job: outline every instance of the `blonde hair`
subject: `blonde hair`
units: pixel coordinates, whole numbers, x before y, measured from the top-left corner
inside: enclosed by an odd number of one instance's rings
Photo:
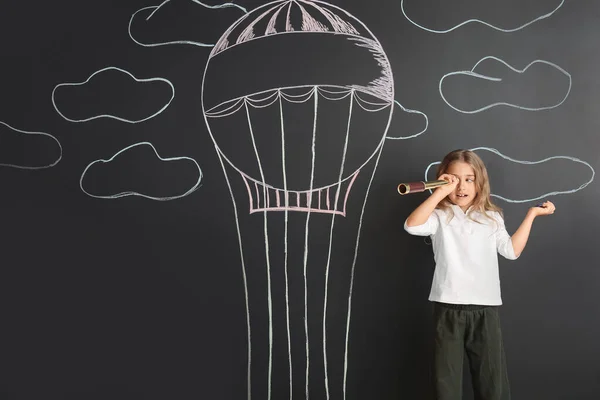
[[[493,220],[487,213],[487,211],[497,212],[503,217],[502,209],[495,205],[491,200],[491,193],[490,184],[486,167],[482,160],[477,154],[470,150],[458,149],[447,154],[438,166],[436,174],[436,178],[438,178],[447,171],[450,165],[454,162],[464,162],[471,166],[475,175],[475,180],[476,194],[469,212],[468,217],[472,219],[471,216],[472,211],[477,211],[486,217]],[[436,208],[447,211],[450,215],[449,220],[451,220],[454,215],[452,208],[450,207],[452,204],[447,197],[440,202]]]

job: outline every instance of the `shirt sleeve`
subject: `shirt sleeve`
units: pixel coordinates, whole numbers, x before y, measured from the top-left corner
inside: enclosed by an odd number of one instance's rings
[[[404,228],[409,234],[419,236],[425,236],[432,235],[436,233],[439,226],[439,219],[436,213],[432,212],[425,223],[415,226],[407,226],[406,219],[404,223]]]
[[[504,220],[499,213],[495,213],[495,218],[498,224],[496,232],[496,245],[498,253],[507,259],[514,260],[518,258],[515,253],[512,243],[511,237],[506,230]]]

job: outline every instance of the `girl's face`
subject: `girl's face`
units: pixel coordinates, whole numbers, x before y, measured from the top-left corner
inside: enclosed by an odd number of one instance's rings
[[[473,168],[467,163],[459,161],[454,161],[448,167],[446,173],[456,176],[459,181],[454,191],[448,195],[449,201],[460,207],[465,213],[473,203],[477,195],[477,188],[475,182],[476,177]]]

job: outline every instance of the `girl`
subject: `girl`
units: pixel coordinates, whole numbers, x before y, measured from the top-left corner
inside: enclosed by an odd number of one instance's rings
[[[533,221],[537,216],[555,213],[555,206],[549,201],[529,209],[522,223],[512,237],[507,233],[501,210],[491,202],[488,175],[484,164],[477,154],[468,150],[457,150],[446,155],[437,170],[437,179],[445,180],[449,183],[436,189],[430,196],[409,215],[404,224],[405,230],[412,235],[431,236],[436,265],[429,299],[434,305],[435,344],[434,349],[434,386],[437,400],[460,400],[462,395],[463,358],[465,353],[469,361],[475,398],[483,400],[510,400],[510,394],[497,306],[502,305],[497,253],[511,260],[518,258],[526,245]]]

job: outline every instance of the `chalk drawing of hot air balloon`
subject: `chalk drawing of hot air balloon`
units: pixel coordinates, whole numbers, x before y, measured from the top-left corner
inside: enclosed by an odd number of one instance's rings
[[[369,192],[393,113],[394,87],[390,65],[380,43],[363,23],[339,7],[321,1],[283,0],[266,4],[241,17],[218,40],[209,56],[202,83],[202,105],[205,121],[223,169],[231,197],[238,237],[246,304],[248,348],[247,382],[248,396],[262,399],[307,398],[345,399],[349,380],[352,295],[362,221]]]

